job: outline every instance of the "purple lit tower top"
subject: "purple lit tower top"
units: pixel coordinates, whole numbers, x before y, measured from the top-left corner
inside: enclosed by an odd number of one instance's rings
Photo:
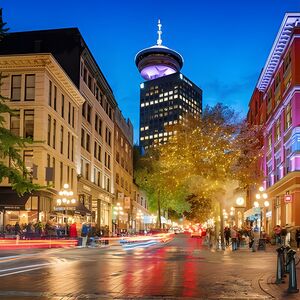
[[[162,45],[162,41],[161,37],[162,33],[160,20],[158,20],[158,35],[157,44],[151,47],[142,50],[137,53],[135,58],[135,62],[138,69],[142,77],[146,80],[151,80],[172,74],[180,71],[183,65],[183,57],[177,52],[167,47]]]

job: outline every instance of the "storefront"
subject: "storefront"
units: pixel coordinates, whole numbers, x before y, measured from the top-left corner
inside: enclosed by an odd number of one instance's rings
[[[13,190],[9,187],[0,187],[0,209],[1,213],[0,217],[1,231],[8,225],[14,225],[18,221],[20,225],[24,225],[30,223],[34,224],[39,221],[44,222],[49,219],[51,210],[52,199],[48,192],[40,192],[36,195],[23,194],[25,195],[20,196]]]

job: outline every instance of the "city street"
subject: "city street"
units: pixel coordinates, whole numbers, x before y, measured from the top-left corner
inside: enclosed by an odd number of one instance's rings
[[[0,263],[1,267],[1,282],[0,299],[130,299],[134,298],[147,299],[182,299],[186,298],[199,299],[272,299],[267,283],[263,286],[260,282],[270,280],[275,273],[276,265],[276,256],[273,250],[252,253],[247,249],[243,249],[233,252],[228,249],[224,252],[220,251],[208,250],[200,238],[192,238],[186,234],[179,234],[169,243],[144,249],[138,249],[126,251],[119,246],[113,246],[106,248],[79,248],[39,250],[6,251],[2,251]]]

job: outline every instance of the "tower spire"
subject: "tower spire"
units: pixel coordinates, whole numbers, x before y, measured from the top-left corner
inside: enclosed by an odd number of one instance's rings
[[[161,36],[162,34],[162,29],[161,31],[162,25],[160,21],[160,19],[158,19],[158,26],[157,24],[158,28],[158,32],[157,30],[158,35],[157,44],[159,46],[161,46],[162,42]]]

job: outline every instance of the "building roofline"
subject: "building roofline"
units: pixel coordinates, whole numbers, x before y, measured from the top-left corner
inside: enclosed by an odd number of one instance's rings
[[[31,54],[22,54],[4,55],[0,55],[0,68],[3,68],[3,71],[12,67],[20,67],[24,68],[24,66],[28,67],[28,63],[30,62],[30,68],[38,68],[42,67],[51,72],[53,76],[59,79],[61,83],[63,83],[67,91],[71,97],[77,101],[78,106],[82,105],[86,101],[76,86],[68,75],[55,58],[51,53],[33,53]]]
[[[95,66],[101,77],[101,78],[109,91],[112,95],[111,99],[114,105],[116,105],[116,101],[114,98],[113,90],[112,89],[104,75],[99,66],[91,51],[88,46],[83,37],[78,27],[67,27],[63,28],[49,29],[35,30],[21,31],[9,32],[7,35],[21,34],[25,34],[49,32],[57,32],[68,31],[68,32],[72,31],[75,33],[79,34],[81,40],[83,44],[83,45],[92,61],[94,62]]]
[[[289,42],[294,28],[297,22],[300,22],[300,13],[298,12],[296,13],[286,13],[283,20],[274,42],[266,62],[264,67],[262,71],[256,86],[260,91],[265,91],[269,84],[272,78],[274,72],[278,66],[282,54],[285,50]]]

